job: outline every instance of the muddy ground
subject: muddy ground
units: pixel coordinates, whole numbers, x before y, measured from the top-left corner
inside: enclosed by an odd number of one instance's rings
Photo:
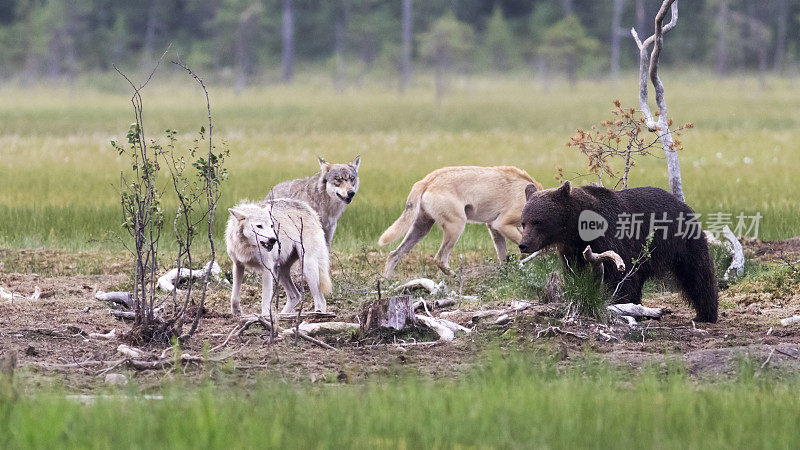
[[[95,299],[96,292],[119,290],[129,284],[124,256],[32,250],[0,250],[0,287],[15,294],[12,300],[0,300],[0,359],[15,354],[17,371],[28,387],[59,382],[71,391],[90,392],[105,384],[106,373],[121,373],[143,390],[156,390],[162,383],[183,374],[195,381],[210,378],[240,384],[251,383],[266,376],[291,382],[354,382],[373,377],[417,372],[433,378],[455,376],[480,361],[488,349],[518,348],[557,355],[566,365],[573,358],[585,355],[587,350],[615,364],[636,368],[670,359],[682,361],[690,373],[698,378],[730,374],[748,357],[755,366],[800,370],[800,323],[783,327],[780,319],[800,314],[800,294],[781,296],[722,291],[720,321],[715,324],[692,324],[693,311],[687,307],[676,293],[662,292],[648,296],[643,304],[652,307],[669,307],[673,312],[660,320],[641,321],[635,328],[621,323],[602,324],[588,319],[562,319],[563,305],[534,303],[531,308],[512,317],[510,323],[470,322],[470,314],[455,314],[450,317],[474,331],[451,342],[430,346],[414,345],[400,339],[377,345],[374,339],[360,339],[352,335],[322,338],[339,351],[326,350],[307,342],[286,338],[270,344],[266,331],[255,326],[229,341],[228,345],[210,354],[208,350],[222,343],[237,323],[228,312],[229,287],[222,285],[212,287],[199,330],[182,352],[210,357],[220,362],[192,363],[156,370],[135,370],[123,364],[107,372],[105,366],[85,365],[87,361],[119,360],[118,346],[126,340],[120,336],[107,340],[86,338],[89,333],[125,332],[131,325],[110,316],[108,305]],[[773,243],[749,242],[745,245],[749,257],[761,260],[788,258],[800,259],[800,238]],[[353,321],[362,297],[374,295],[368,287],[359,295],[329,299],[329,309],[337,313],[337,320]],[[249,313],[258,311],[259,286],[255,278],[246,278],[243,306]],[[478,260],[463,267],[464,283],[486,276],[498,268]],[[468,302],[433,312],[505,308],[511,301]],[[363,267],[381,267],[383,257],[376,253],[361,255]],[[333,273],[334,281],[354,282],[354,277],[343,273],[341,261]],[[561,330],[543,333],[552,324]],[[39,296],[34,300],[29,299],[38,288]],[[149,353],[158,354],[161,349],[149,348]]]

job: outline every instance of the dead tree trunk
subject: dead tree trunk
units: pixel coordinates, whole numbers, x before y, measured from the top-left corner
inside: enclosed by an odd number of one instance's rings
[[[663,36],[674,28],[678,19],[678,7],[677,0],[664,0],[655,18],[655,33],[642,42],[634,29],[630,29],[640,53],[639,76],[639,103],[648,130],[657,132],[665,152],[668,170],[668,178],[671,192],[681,201],[685,201],[682,186],[680,166],[678,155],[674,148],[674,142],[670,131],[663,85],[658,75],[658,66],[659,58],[663,45]],[[648,94],[647,82],[648,75],[654,87],[656,103],[659,109],[658,121],[654,119],[647,102]],[[671,11],[671,19],[667,25],[662,25],[668,9]],[[652,53],[648,56],[648,50],[651,44],[653,45]]]
[[[253,67],[250,43],[254,33],[255,23],[258,16],[262,12],[262,7],[260,3],[253,3],[239,15],[236,33],[235,53],[235,57],[237,72],[236,90],[237,94],[248,85],[248,79]]]
[[[337,92],[343,92],[345,85],[345,61],[344,63],[345,46],[346,14],[343,11],[337,18],[334,27],[334,54],[335,58],[336,72],[334,76],[334,86]]]
[[[781,71],[783,67],[783,63],[786,46],[787,25],[789,12],[788,0],[779,0],[778,2],[776,38],[776,44],[773,63],[773,70],[777,72]]]
[[[623,10],[623,0],[613,0],[612,24],[611,43],[610,70],[610,77],[614,80],[618,79],[619,69],[620,41],[623,31],[621,28],[621,18]]]
[[[402,43],[400,65],[400,92],[404,93],[410,81],[411,75],[412,31],[412,0],[403,0],[402,7]]]
[[[562,0],[563,5],[564,15],[566,17],[571,15],[574,14],[573,1],[574,0]]]
[[[147,17],[145,27],[145,33],[143,45],[142,60],[142,65],[149,65],[152,58],[155,46],[156,35],[158,30],[159,24],[158,9],[161,2],[158,0],[153,0],[150,5],[147,11]]]
[[[637,32],[644,33],[646,32],[647,23],[646,16],[645,0],[636,0],[636,26]]]
[[[570,85],[573,86],[576,84],[577,76],[576,71],[577,71],[575,54],[569,52],[565,57],[565,65],[567,77]],[[574,15],[573,0],[563,0],[564,18]]]
[[[282,80],[285,82],[291,82],[294,74],[294,20],[292,0],[283,0],[282,31]]]
[[[745,15],[734,11],[729,11],[728,16],[724,18],[726,22],[730,21],[738,25],[747,27],[747,37],[744,43],[745,48],[755,53],[758,61],[759,75],[759,79],[761,87],[765,87],[766,83],[766,74],[768,63],[768,55],[767,53],[770,40],[770,29],[760,20],[754,17],[755,11],[751,10],[750,14]]]
[[[716,56],[716,70],[717,74],[723,76],[727,75],[728,63],[728,39],[727,20],[728,10],[726,0],[721,0],[717,16],[718,30]]]
[[[376,300],[365,305],[359,316],[359,320],[361,324],[361,329],[366,333],[375,330],[389,328],[395,330],[401,330],[410,325],[416,325],[416,320],[411,297],[408,295],[399,295],[383,299]]]

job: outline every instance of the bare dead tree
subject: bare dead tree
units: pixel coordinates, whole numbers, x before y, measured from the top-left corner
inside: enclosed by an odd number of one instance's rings
[[[619,69],[620,43],[621,37],[628,31],[621,28],[621,19],[623,11],[624,0],[613,0],[611,43],[610,66],[610,77],[614,80],[618,79]]]
[[[254,2],[239,14],[236,31],[235,48],[235,64],[237,68],[237,78],[235,86],[237,93],[248,85],[248,78],[252,69],[253,61],[253,57],[250,43],[256,30],[255,29],[257,20],[263,9],[262,3]]]
[[[285,82],[291,82],[294,75],[294,21],[293,0],[282,0],[282,80]]]
[[[630,30],[640,52],[639,77],[639,104],[647,129],[654,132],[658,131],[666,156],[670,189],[673,194],[683,202],[685,199],[682,187],[680,164],[674,141],[669,128],[669,121],[666,102],[664,96],[664,87],[658,75],[658,64],[663,45],[664,35],[673,29],[677,23],[678,17],[678,5],[677,0],[664,0],[655,18],[655,33],[643,41],[641,41],[634,27]],[[647,102],[648,94],[648,75],[654,87],[656,103],[658,107],[657,121],[653,116]],[[668,10],[671,14],[671,19],[665,26],[663,22]],[[648,59],[648,50],[652,44],[653,48]]]
[[[774,55],[773,68],[776,72],[782,71],[786,47],[787,25],[788,22],[789,10],[788,0],[778,0],[776,39],[775,51]]]
[[[727,21],[728,11],[727,0],[720,0],[716,18],[718,30],[716,54],[716,71],[718,75],[727,75],[728,65],[728,38],[728,25]]]
[[[758,19],[750,15],[746,15],[735,11],[728,11],[728,16],[722,20],[730,21],[743,27],[747,27],[749,37],[744,42],[744,47],[756,54],[758,60],[759,74],[759,80],[762,87],[766,85],[766,74],[768,63],[768,48],[771,37],[771,32],[768,26]]]
[[[412,0],[402,0],[402,42],[400,64],[400,93],[405,92],[411,78],[411,67],[413,22],[412,21]]]
[[[645,0],[635,0],[636,26],[638,32],[644,33],[647,25],[646,11],[645,4]]]
[[[343,92],[345,85],[345,53],[346,51],[345,38],[347,26],[347,16],[346,9],[342,7],[342,11],[337,16],[334,27],[334,54],[336,70],[334,77],[334,86],[337,92]]]

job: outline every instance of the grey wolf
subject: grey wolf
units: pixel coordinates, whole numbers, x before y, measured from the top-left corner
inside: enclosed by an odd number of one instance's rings
[[[266,197],[267,201],[273,198],[294,198],[305,202],[319,215],[328,248],[330,247],[337,225],[338,220],[347,206],[353,199],[359,188],[358,170],[360,165],[360,156],[357,156],[353,161],[347,164],[334,164],[327,162],[322,158],[318,158],[320,172],[309,177],[282,182],[273,187]]]
[[[231,312],[235,317],[241,314],[240,298],[241,286],[245,267],[262,275],[262,314],[270,314],[273,288],[273,277],[277,277],[287,293],[288,300],[282,312],[290,313],[299,302],[301,295],[291,278],[291,267],[301,259],[302,272],[312,294],[316,311],[326,312],[326,303],[324,295],[331,292],[331,282],[329,272],[329,255],[322,228],[316,213],[304,202],[292,199],[276,199],[259,203],[243,203],[229,209],[230,215],[225,233],[227,252],[233,264],[233,282],[231,300]]]
[[[524,253],[531,253],[550,246],[558,248],[564,262],[573,269],[585,266],[581,253],[588,243],[596,253],[612,250],[619,254],[627,264],[640,255],[650,233],[654,233],[650,250],[651,256],[627,279],[608,262],[604,263],[604,282],[614,289],[624,280],[615,299],[620,302],[641,303],[643,283],[651,277],[673,274],[685,296],[697,313],[696,321],[716,322],[718,317],[718,293],[714,270],[705,235],[697,228],[695,233],[686,228],[686,220],[694,216],[691,208],[666,191],[653,187],[634,188],[617,191],[598,186],[573,187],[567,181],[559,188],[540,190],[532,186],[526,189],[526,202],[522,215],[523,236],[518,248]],[[590,209],[603,217],[608,224],[608,230],[590,242],[581,240],[579,230],[579,214]],[[640,217],[640,231],[632,234],[630,225],[634,217]],[[632,220],[619,220],[625,216]]]
[[[462,166],[437,169],[413,185],[402,214],[382,235],[378,241],[379,245],[385,245],[395,240],[405,233],[405,237],[397,249],[389,253],[385,266],[384,277],[390,277],[400,258],[427,234],[435,223],[440,225],[444,233],[443,241],[435,257],[436,265],[446,273],[452,273],[449,267],[449,256],[467,223],[485,223],[492,239],[499,261],[507,258],[506,239],[518,244],[521,238],[520,225],[520,215],[525,202],[525,187],[532,184],[542,188],[525,170],[510,166],[485,167]]]

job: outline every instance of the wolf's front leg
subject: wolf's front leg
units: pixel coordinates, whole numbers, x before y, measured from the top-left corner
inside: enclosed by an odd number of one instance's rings
[[[328,249],[331,248],[333,236],[335,232],[337,225],[337,221],[331,219],[326,225],[323,230],[324,232],[327,245]]]
[[[273,277],[272,273],[268,270],[264,268],[262,275],[262,315],[269,315],[272,305],[273,283]]]
[[[241,286],[244,273],[244,265],[234,260],[232,273],[233,277],[231,300],[231,314],[236,317],[240,316],[242,312],[240,302]]]

